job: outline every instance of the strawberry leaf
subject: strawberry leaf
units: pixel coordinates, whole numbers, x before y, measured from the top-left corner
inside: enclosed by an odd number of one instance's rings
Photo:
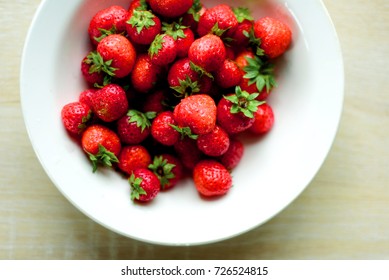
[[[200,0],[194,0],[193,3],[192,7],[189,9],[187,13],[192,15],[194,20],[199,23],[200,15],[199,13],[202,8],[202,6]]]
[[[183,138],[188,137],[191,139],[196,140],[198,139],[198,135],[192,133],[190,127],[181,127],[171,124],[169,124],[171,127],[181,134],[181,139],[185,139]]]
[[[151,124],[150,120],[154,119],[156,117],[156,113],[155,112],[151,112],[143,113],[139,111],[133,109],[128,111],[127,116],[129,116],[129,123],[131,123],[135,122],[137,126],[141,128],[141,132],[143,132],[146,128],[151,126]]]
[[[255,83],[257,88],[258,92],[261,92],[266,86],[266,91],[269,92],[273,87],[277,86],[274,75],[274,65],[269,63],[268,61],[261,60],[258,56],[253,57],[255,58],[247,57],[246,58],[248,65],[242,69],[246,72],[245,73],[244,78],[249,79],[248,84],[249,86]]]
[[[118,163],[119,161],[115,154],[107,150],[103,145],[99,144],[98,149],[98,153],[96,154],[95,155],[89,152],[85,152],[88,154],[93,166],[93,174],[97,169],[99,164],[104,165],[102,166],[112,167],[112,163]]]
[[[147,195],[147,193],[140,185],[142,182],[142,178],[137,177],[132,173],[129,179],[129,183],[131,188],[131,200],[139,200],[141,194],[142,195]]]
[[[144,10],[139,10],[135,9],[132,16],[131,17],[127,22],[129,24],[133,27],[136,28],[138,35],[144,29],[148,29],[156,24],[154,20],[152,20],[156,17],[150,11]]]
[[[206,76],[212,79],[213,81],[214,79],[214,78],[212,74],[208,72],[203,68],[195,64],[191,61],[190,62],[190,66],[191,70],[192,70],[199,74],[200,76],[201,77],[205,75]]]
[[[165,22],[162,23],[162,31],[166,33],[164,34],[170,35],[175,40],[177,40],[179,38],[186,38],[186,36],[183,30],[189,27],[182,25],[182,18],[180,18],[178,22],[167,23]]]
[[[241,23],[245,20],[249,20],[250,21],[254,20],[248,8],[240,7],[236,7],[238,8],[233,8],[233,11],[236,17],[238,22]]]
[[[112,60],[104,61],[101,55],[96,51],[91,51],[87,56],[84,62],[90,65],[91,65],[89,72],[90,74],[95,73],[99,73],[103,72],[109,75],[110,76],[115,76],[114,72],[118,69],[111,66],[112,62]]]
[[[149,48],[148,53],[149,54],[151,58],[155,55],[157,55],[159,51],[160,50],[162,49],[163,39],[165,35],[166,34],[158,34],[154,39]]]
[[[99,28],[97,29],[100,31],[101,35],[98,37],[95,36],[94,39],[98,42],[99,42],[104,38],[110,35],[115,34],[116,34],[117,31],[115,26],[112,26],[112,28],[108,30],[107,29]]]
[[[171,88],[177,92],[179,94],[175,96],[182,98],[187,97],[193,94],[194,93],[200,92],[200,87],[198,82],[196,81],[192,82],[192,81],[188,75],[186,75],[186,79],[184,80],[180,80],[179,78],[179,86],[172,86]]]
[[[250,94],[246,91],[242,91],[242,90],[238,85],[235,90],[235,94],[233,95],[224,96],[224,98],[231,102],[232,104],[230,111],[232,114],[243,113],[246,117],[250,118],[254,118],[253,112],[254,114],[257,110],[259,105],[260,105],[266,102],[262,101],[259,101],[255,99],[259,94],[257,93]]]
[[[172,173],[173,168],[177,165],[166,162],[168,160],[162,157],[164,156],[155,156],[152,165],[151,163],[148,167],[158,178],[161,184],[161,188],[164,189],[166,185],[170,184],[169,183],[169,180],[175,178],[175,176],[173,172]]]
[[[231,28],[224,29],[220,29],[218,25],[218,22],[216,22],[214,26],[212,28],[210,32],[210,34],[213,34],[219,37],[222,37],[225,32],[229,29]]]

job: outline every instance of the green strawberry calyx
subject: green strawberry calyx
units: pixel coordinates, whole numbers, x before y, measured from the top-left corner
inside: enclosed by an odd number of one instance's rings
[[[200,92],[200,86],[198,82],[199,81],[192,81],[188,75],[187,74],[185,80],[183,80],[179,79],[179,86],[172,86],[171,88],[177,92],[179,94],[175,94],[177,97],[184,98],[189,96],[193,94],[194,93]]]
[[[193,19],[197,22],[199,22],[200,16],[200,12],[202,8],[202,4],[201,4],[200,0],[194,0],[193,3],[192,7],[188,10],[187,14],[188,14],[192,15]]]
[[[171,179],[175,178],[175,174],[172,172],[173,168],[177,165],[168,162],[163,156],[155,156],[152,165],[151,163],[148,167],[158,178],[161,184],[161,188],[164,189],[167,184],[168,186],[170,179]]]
[[[92,110],[89,110],[87,115],[82,117],[81,123],[78,126],[78,134],[81,134],[86,128],[88,124],[91,119],[92,115]]]
[[[182,18],[180,18],[178,22],[167,23],[165,22],[162,23],[162,31],[166,34],[172,36],[175,41],[179,38],[186,38],[185,32],[183,31],[189,27],[182,25]]]
[[[119,161],[115,154],[107,150],[103,145],[99,144],[98,148],[98,152],[97,154],[93,154],[89,152],[87,152],[92,163],[93,167],[93,173],[96,172],[97,168],[98,168],[98,164],[102,164],[103,166],[112,167],[112,163],[118,163]]]
[[[255,99],[259,96],[259,93],[253,93],[251,94],[246,91],[243,91],[238,85],[235,90],[235,94],[234,94],[226,96],[223,97],[232,103],[232,104],[230,112],[233,114],[242,113],[247,117],[250,118],[254,118],[254,114],[257,110],[259,105],[261,105],[265,103],[265,101],[259,101]]]
[[[253,21],[254,19],[251,14],[249,9],[244,7],[237,7],[232,9],[237,19],[238,23],[242,23],[245,20]]]
[[[255,56],[254,58],[246,57],[248,65],[243,68],[245,72],[244,78],[249,79],[248,85],[251,85],[255,83],[257,88],[258,92],[262,92],[265,86],[268,93],[272,88],[278,86],[275,80],[274,69],[274,65],[266,61],[260,59],[259,57]]]
[[[87,56],[84,62],[90,65],[89,72],[90,74],[103,72],[112,77],[115,76],[115,71],[118,69],[111,66],[113,60],[104,61],[104,60],[100,54],[96,51],[91,51]]]
[[[158,34],[154,39],[149,48],[148,53],[151,58],[153,58],[154,55],[158,55],[159,50],[161,50],[163,46],[164,38],[167,35],[165,34]]]
[[[245,30],[243,32],[244,36],[246,36],[249,40],[249,45],[254,51],[257,56],[264,56],[265,54],[264,50],[261,48],[260,47],[261,43],[261,39],[256,37],[254,33],[254,27],[250,28],[249,32]]]
[[[171,127],[181,134],[181,139],[185,139],[183,138],[188,137],[191,139],[196,140],[198,139],[198,135],[192,133],[190,127],[181,127],[171,124],[169,124]]]
[[[147,192],[140,186],[143,180],[142,179],[142,178],[137,177],[132,173],[128,180],[131,187],[131,200],[139,200],[141,194],[142,195],[147,195]]]
[[[99,32],[100,30],[101,35],[98,37],[94,36],[95,41],[99,42],[104,38],[110,35],[118,33],[117,32],[117,30],[115,26],[113,25],[111,29],[108,29],[98,28]]]
[[[155,15],[150,12],[151,11],[143,10],[139,10],[135,9],[132,16],[131,17],[127,22],[129,24],[134,28],[136,28],[137,33],[140,34],[143,29],[147,29],[155,25],[155,20],[154,22]]]
[[[146,112],[144,113],[137,110],[132,109],[127,112],[127,116],[130,117],[128,121],[130,123],[135,122],[137,126],[141,128],[141,132],[145,131],[143,130],[151,126],[151,124],[150,120],[154,119],[156,116],[156,112]]]
[[[212,79],[213,81],[214,79],[214,78],[212,74],[208,72],[203,68],[202,67],[195,64],[191,61],[190,62],[190,66],[191,70],[195,71],[200,77],[204,76],[204,75]]]

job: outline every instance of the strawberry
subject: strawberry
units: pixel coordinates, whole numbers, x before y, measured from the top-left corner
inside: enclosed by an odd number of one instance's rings
[[[79,102],[81,102],[88,105],[91,109],[93,107],[92,103],[91,99],[92,99],[94,95],[97,90],[95,89],[87,89],[83,91],[82,91],[79,96]]]
[[[192,170],[199,161],[203,159],[204,154],[199,150],[197,145],[196,140],[192,139],[188,137],[184,137],[186,138],[181,139],[174,145],[174,149],[183,164],[187,169]]]
[[[118,157],[119,162],[118,166],[120,170],[128,174],[131,174],[135,169],[140,168],[147,168],[151,162],[151,157],[147,149],[142,145],[132,145],[128,146],[124,146],[121,151]]]
[[[203,93],[207,93],[210,91],[212,84],[211,78],[205,75],[202,76],[198,74],[188,58],[183,58],[176,61],[170,68],[168,74],[168,82],[170,87],[176,91],[176,95],[180,97],[185,97],[199,92]]]
[[[198,24],[197,32],[199,35],[201,37],[212,32],[216,29],[216,34],[222,33],[226,32],[227,37],[229,33],[233,33],[238,24],[237,19],[233,11],[229,5],[223,4],[218,5],[207,9],[204,13],[200,18]]]
[[[174,119],[173,113],[170,111],[164,111],[157,116],[153,121],[151,127],[151,134],[154,139],[160,143],[167,146],[171,146],[175,144],[179,140],[180,136],[179,132],[172,126],[178,125]]]
[[[95,46],[105,37],[111,34],[120,33],[124,32],[126,30],[125,23],[127,16],[128,18],[128,13],[122,6],[114,5],[107,8],[101,10],[94,15],[89,24],[88,32],[90,39]]]
[[[97,68],[93,66],[95,64],[92,64],[93,58],[95,53],[93,52],[84,57],[81,63],[81,72],[85,81],[91,86],[102,85],[103,85],[105,77],[105,72],[100,69],[95,69]],[[106,71],[109,71],[109,66],[106,66]],[[98,59],[102,57],[97,57],[94,59]],[[103,63],[102,59],[100,63]]]
[[[177,57],[178,57],[182,58],[187,56],[188,54],[189,49],[191,45],[194,41],[194,34],[191,29],[187,27],[182,25],[181,20],[179,22],[167,23],[163,23],[162,31],[166,34],[171,36],[176,41],[177,53]]]
[[[117,163],[118,159],[117,157],[121,150],[121,145],[120,140],[116,133],[103,125],[96,124],[88,127],[86,129],[82,135],[81,141],[81,145],[84,151],[88,154],[93,166],[93,173],[97,170],[99,164],[110,167],[112,166],[112,163]]]
[[[84,103],[80,102],[73,102],[67,104],[62,108],[61,115],[63,124],[66,130],[70,133],[74,135],[80,135],[85,129],[87,124],[91,117],[92,113],[90,106]]]
[[[145,140],[149,136],[150,132],[151,120],[156,117],[156,112],[149,112],[143,113],[137,110],[132,109],[127,112],[127,115],[119,119],[117,123],[117,132],[121,141],[126,144],[138,144]]]
[[[185,98],[181,100],[179,104],[175,107],[174,112],[174,117],[179,127],[189,127],[193,133],[198,135],[205,134],[211,132],[214,128],[216,124],[216,106],[214,101],[209,95],[203,94],[197,94]]]
[[[157,114],[162,112],[165,111],[165,92],[162,90],[156,90],[156,91],[152,93],[147,96],[142,108],[144,112],[153,112],[157,113]]]
[[[258,106],[262,103],[254,99],[258,96],[258,93],[249,94],[248,92],[242,91],[240,87],[236,87],[235,94],[229,94],[220,100],[217,106],[217,120],[220,125],[226,132],[230,134],[234,134],[239,133],[249,128],[253,124],[254,120],[254,112],[256,112]]]
[[[226,57],[226,50],[224,44],[221,39],[217,36],[212,34],[208,34],[195,40],[192,44],[189,50],[188,55],[189,59],[196,65],[202,68],[207,72],[211,72],[218,69],[223,63]]]
[[[274,122],[274,114],[272,108],[267,104],[265,103],[259,106],[258,105],[258,109],[254,114],[254,118],[255,120],[253,124],[249,129],[249,131],[255,134],[262,134],[266,133],[272,129]]]
[[[123,88],[118,85],[114,84],[110,84],[105,86],[101,89],[95,92],[91,100],[93,107],[93,111],[97,117],[106,122],[112,122],[117,120],[121,117],[127,112],[128,108],[128,103],[126,93]]]
[[[191,8],[182,16],[182,24],[189,27],[194,33],[197,33],[197,29],[199,20],[201,15],[203,15],[206,10],[206,9],[200,1],[201,0],[193,0],[193,4]]]
[[[231,138],[230,140],[230,144],[228,149],[223,155],[219,157],[219,161],[229,170],[231,170],[237,166],[241,160],[243,156],[244,151],[244,147],[241,141],[236,138]]]
[[[158,34],[154,39],[149,48],[148,53],[151,59],[152,63],[161,66],[167,65],[174,61],[177,55],[177,47],[176,42],[172,36],[165,34]]]
[[[132,0],[130,3],[128,10],[129,14],[132,15],[135,10],[144,10],[142,11],[148,10],[148,8],[147,4],[145,0]]]
[[[151,62],[151,58],[146,54],[140,54],[137,58],[134,68],[130,75],[131,83],[136,91],[144,93],[148,92],[153,89],[158,80],[159,75],[162,71],[161,67],[156,65]]]
[[[127,23],[126,27],[127,33],[131,41],[131,42],[144,45],[149,45],[154,40],[155,36],[161,32],[161,23],[160,19],[151,12],[146,10],[137,10],[135,9],[129,16],[126,22]]]
[[[291,43],[292,37],[292,33],[289,26],[277,19],[269,17],[264,17],[254,22],[254,34],[256,38],[260,39],[260,47],[269,58],[275,58],[283,54],[289,47]]]
[[[230,143],[229,135],[219,126],[217,124],[214,129],[210,132],[206,134],[199,135],[198,139],[197,140],[197,145],[200,151],[209,156],[217,157],[222,155],[228,150]]]
[[[226,168],[220,163],[214,160],[204,160],[197,163],[193,171],[193,178],[195,186],[198,192],[202,195],[206,197],[219,196],[224,194],[228,192],[232,185],[232,178],[230,174]]]
[[[148,202],[152,200],[156,197],[160,190],[160,184],[159,180],[155,174],[149,170],[144,168],[139,168],[134,170],[129,178],[129,183],[131,187],[131,199],[134,201],[144,202]]]
[[[271,91],[277,84],[275,80],[274,73],[274,65],[266,61],[261,59],[249,51],[244,51],[237,56],[236,61],[242,70],[243,77],[239,85],[243,90],[252,93],[260,93],[257,99],[260,100],[264,100],[270,95]]]
[[[242,77],[242,72],[238,66],[234,61],[227,59],[226,59],[220,68],[216,70],[214,76],[215,76],[215,80],[218,85],[223,88],[228,88],[237,86],[240,84]]]
[[[158,14],[168,18],[173,18],[178,17],[184,14],[191,8],[193,4],[193,0],[182,0],[178,1],[174,0],[149,0],[147,1],[153,11]]]
[[[148,168],[157,176],[159,180],[161,185],[161,189],[164,190],[170,189],[176,185],[183,175],[183,168],[182,164],[179,159],[172,155],[168,154],[163,154],[155,157],[154,156],[154,160],[152,164],[150,164]]]
[[[122,35],[118,34],[112,34],[114,35],[109,35],[101,40],[97,47],[97,51],[96,55],[100,55],[104,63],[108,63],[111,71],[115,77],[120,78],[127,76],[132,70],[135,62],[136,56],[136,52],[131,42],[127,38]],[[98,67],[102,64],[95,63],[95,60],[93,60],[95,66]],[[104,72],[104,66],[102,69]]]
[[[230,36],[232,40],[231,43],[235,48],[240,49],[247,47],[249,45],[250,41],[248,34],[252,30],[254,21],[252,16],[251,16],[250,12],[247,8],[239,7],[238,8],[234,8],[233,11],[237,19],[238,23],[234,31]]]

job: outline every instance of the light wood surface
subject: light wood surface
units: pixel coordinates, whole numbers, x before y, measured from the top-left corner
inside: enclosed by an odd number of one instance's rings
[[[356,1],[346,0],[341,1],[329,0],[324,1],[336,27],[340,40],[344,57],[346,82],[344,109],[338,133],[329,155],[318,174],[301,196],[280,214],[264,225],[241,236],[211,245],[191,247],[170,247],[150,245],[123,237],[104,228],[92,221],[77,210],[60,194],[42,169],[29,141],[21,112],[19,90],[19,74],[22,48],[33,14],[41,1],[10,1],[0,0],[0,25],[2,29],[0,36],[0,126],[0,259],[313,259],[389,259],[389,70],[389,0]]]

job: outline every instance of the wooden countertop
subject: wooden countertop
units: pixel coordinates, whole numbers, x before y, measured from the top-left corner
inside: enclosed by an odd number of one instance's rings
[[[389,70],[389,2],[385,0],[359,1],[346,0],[342,1],[328,0],[324,1],[337,29],[343,51],[345,67],[345,92],[344,109],[338,133],[327,159],[318,174],[302,195],[280,214],[264,225],[241,236],[211,245],[191,247],[168,247],[151,245],[125,238],[102,227],[83,215],[64,198],[50,181],[36,157],[28,138],[21,112],[19,90],[19,73],[22,48],[33,14],[41,1],[10,1],[0,0],[0,25],[4,29],[0,34],[0,57],[3,65],[0,69],[0,142],[0,259],[251,259],[389,259]]]

